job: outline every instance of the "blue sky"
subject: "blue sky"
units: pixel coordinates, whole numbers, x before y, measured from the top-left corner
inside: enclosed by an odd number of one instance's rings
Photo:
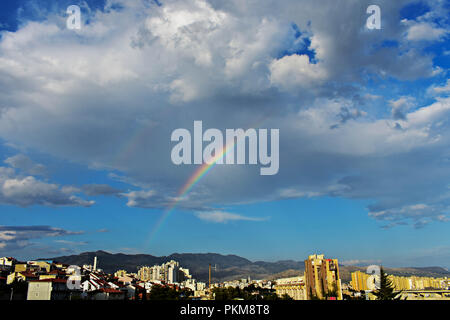
[[[369,1],[326,1],[320,9],[310,1],[265,1],[257,7],[253,2],[202,0],[178,1],[18,1],[1,3],[0,10],[0,254],[26,258],[48,257],[101,249],[114,252],[166,255],[176,252],[212,252],[241,255],[252,260],[303,260],[309,253],[322,252],[349,264],[381,263],[391,266],[450,266],[449,210],[450,80],[449,4],[445,1],[375,1],[381,8],[382,30],[365,29]],[[202,120],[205,128],[241,128],[257,122],[259,127],[280,129],[280,170],[276,176],[259,176],[259,166],[216,166],[181,200],[154,236],[153,230],[181,188],[198,167],[194,165],[175,166],[170,159],[172,130],[180,127],[192,130],[193,120]],[[65,9],[75,3],[82,8],[82,30],[67,30]]]

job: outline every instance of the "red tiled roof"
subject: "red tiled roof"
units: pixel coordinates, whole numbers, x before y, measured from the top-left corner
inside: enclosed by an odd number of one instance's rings
[[[111,288],[102,288],[100,289],[99,290],[99,291],[107,293],[122,293],[122,291]]]
[[[26,277],[37,277],[36,275],[30,272],[26,271],[24,272],[20,272],[20,274]]]
[[[51,274],[65,275],[65,272],[58,270],[53,270],[48,273]]]
[[[126,287],[124,284],[118,283],[113,283],[119,287]]]

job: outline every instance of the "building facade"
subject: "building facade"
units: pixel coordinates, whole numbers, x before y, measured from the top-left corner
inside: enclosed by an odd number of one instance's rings
[[[274,288],[278,296],[281,297],[284,295],[288,295],[295,300],[306,300],[306,289],[304,279],[304,277],[292,277],[290,278],[276,279],[276,284]]]
[[[342,295],[341,280],[339,274],[339,267],[337,259],[325,259],[323,255],[314,254],[309,256],[307,260],[305,260],[305,275],[304,275],[306,291],[306,295],[308,300],[316,298],[321,299],[335,299],[342,300]]]

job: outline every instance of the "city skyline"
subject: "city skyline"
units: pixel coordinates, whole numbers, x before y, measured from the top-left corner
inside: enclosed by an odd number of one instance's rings
[[[10,300],[106,300],[251,300],[422,300],[449,300],[449,273],[428,270],[420,275],[416,270],[388,270],[374,264],[365,270],[355,268],[345,271],[343,277],[338,259],[326,257],[322,254],[311,254],[304,262],[304,271],[292,270],[274,274],[265,274],[260,277],[243,273],[233,276],[227,272],[226,278],[221,277],[217,278],[216,267],[209,264],[209,272],[205,275],[205,269],[186,261],[190,268],[180,262],[170,257],[158,262],[146,263],[134,266],[137,272],[129,272],[130,268],[123,268],[123,261],[117,261],[121,267],[111,265],[111,261],[107,262],[108,272],[99,267],[99,260],[95,252],[94,255],[84,256],[83,262],[76,263],[72,260],[38,260],[22,262],[10,257],[0,257],[1,287],[0,298],[5,301],[8,295]],[[97,252],[102,258],[107,259],[103,252]],[[201,274],[202,279],[195,277]]]
[[[61,256],[96,250],[164,256],[177,252],[234,254],[255,261],[302,260],[312,252],[319,252],[350,264],[382,264],[388,267],[450,267],[449,209],[450,83],[450,5],[445,1],[369,1],[349,0],[329,1],[318,7],[313,1],[236,1],[197,0],[179,1],[125,0],[52,1],[22,0],[0,4],[0,255],[31,259]],[[224,135],[230,129],[279,130],[279,163],[270,175],[262,175],[261,153],[249,151],[242,164],[217,163],[175,164],[170,155],[176,144],[170,137],[177,128],[192,131],[193,147],[195,143],[194,121],[201,121],[204,129],[215,128]],[[81,8],[81,27],[74,30],[67,27],[67,8],[73,4]],[[381,28],[368,28],[370,5],[379,5]],[[236,147],[228,144],[219,152],[222,157]],[[203,136],[202,151],[209,140]],[[253,155],[259,164],[251,164]]]

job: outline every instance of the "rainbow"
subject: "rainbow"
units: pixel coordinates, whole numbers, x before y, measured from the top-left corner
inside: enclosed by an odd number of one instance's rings
[[[219,152],[215,155],[210,163],[205,163],[198,168],[192,175],[178,192],[177,195],[167,208],[166,208],[161,216],[155,225],[152,229],[149,235],[147,246],[154,238],[158,232],[162,227],[163,224],[168,218],[177,206],[178,204],[197,183],[216,165],[219,160],[224,158],[227,153],[235,146],[235,140],[231,141],[226,143],[228,144]],[[265,115],[249,127],[259,127],[270,115]],[[135,134],[135,139],[140,136]]]
[[[196,184],[216,165],[219,160],[224,158],[228,151],[234,148],[235,142],[233,138],[233,141],[229,142],[224,148],[213,157],[211,163],[205,163],[198,168],[187,181],[182,188],[178,191],[177,195],[161,216],[157,223],[155,225],[150,234],[149,242],[155,237],[157,233],[161,228],[163,224],[174,210],[178,204]]]

